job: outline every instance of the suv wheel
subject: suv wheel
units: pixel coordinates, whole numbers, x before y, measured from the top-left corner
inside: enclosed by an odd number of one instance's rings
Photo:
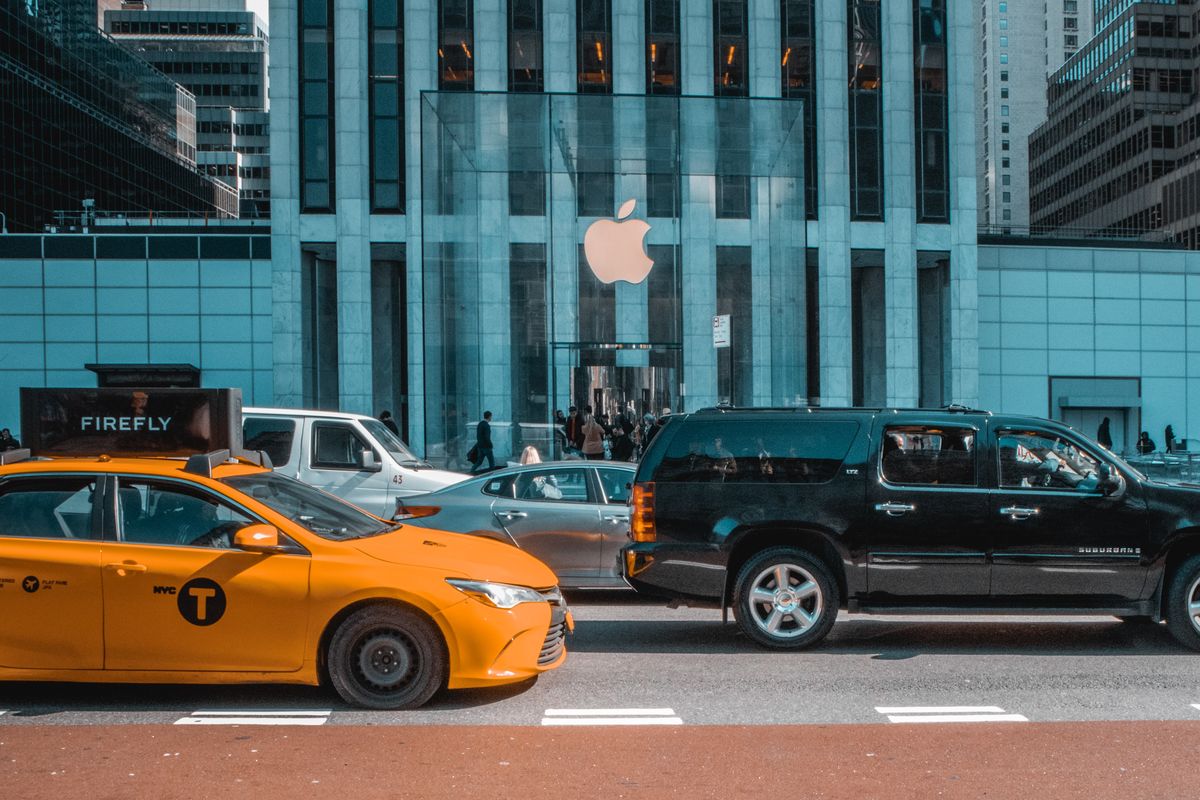
[[[448,666],[440,633],[430,621],[411,610],[389,606],[369,606],[353,613],[339,625],[329,644],[327,662],[330,681],[340,696],[348,703],[360,707],[383,710],[410,709],[424,705],[447,681]]]
[[[1181,564],[1172,577],[1167,599],[1167,620],[1170,631],[1179,642],[1193,649],[1200,650],[1200,555],[1196,555]]]
[[[781,649],[798,649],[810,646],[821,640],[831,629],[838,611],[837,586],[825,565],[805,551],[782,547],[769,549],[753,557],[742,568],[737,579],[734,598],[734,610],[738,623],[745,634],[761,645]]]

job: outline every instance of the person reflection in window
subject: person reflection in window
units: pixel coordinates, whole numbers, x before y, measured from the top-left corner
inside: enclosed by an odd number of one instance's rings
[[[729,476],[737,472],[737,466],[735,457],[724,445],[721,437],[714,438],[714,454],[715,458],[713,466],[714,470],[720,473],[722,481],[726,480]]]

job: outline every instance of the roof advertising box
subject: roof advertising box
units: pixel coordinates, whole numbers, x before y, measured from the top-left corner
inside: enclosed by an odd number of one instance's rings
[[[183,456],[226,449],[236,453],[242,451],[241,408],[241,389],[125,388],[84,389],[70,388],[21,388],[21,423],[24,442],[35,455]]]

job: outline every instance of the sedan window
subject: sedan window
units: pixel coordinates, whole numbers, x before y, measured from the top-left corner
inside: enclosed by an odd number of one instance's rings
[[[610,504],[619,504],[623,505],[628,503],[630,492],[629,486],[634,473],[632,471],[610,468],[601,468],[597,470],[606,500]]]
[[[519,500],[547,500],[567,502],[585,503],[589,502],[589,491],[586,470],[579,468],[562,468],[541,470],[519,475],[515,482],[515,498]]]

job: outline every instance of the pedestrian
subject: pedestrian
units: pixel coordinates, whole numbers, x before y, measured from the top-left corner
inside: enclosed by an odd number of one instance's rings
[[[385,409],[379,414],[379,420],[394,434],[399,438],[399,430],[397,425],[394,420],[390,411]]]
[[[1105,416],[1099,426],[1096,439],[1099,444],[1106,449],[1111,450],[1113,445],[1110,427],[1110,418]]]
[[[523,450],[519,460],[520,465],[537,464],[541,463],[541,458],[537,448],[532,445],[528,445]]]
[[[635,446],[632,435],[635,427],[622,410],[617,414],[613,428],[612,456],[614,460],[623,461],[629,461],[633,455]]]
[[[568,416],[565,425],[565,433],[567,446],[573,451],[579,451],[583,440],[582,429],[582,421],[578,409],[574,406],[570,406]]]
[[[1172,425],[1168,424],[1165,428],[1164,435],[1165,440],[1164,445],[1166,453],[1173,453],[1175,449],[1175,438]]]
[[[468,456],[471,460],[471,474],[476,474],[486,458],[489,470],[495,468],[493,449],[493,444],[490,431],[490,422],[493,413],[489,410],[485,410],[476,430],[476,443],[472,449],[474,458],[469,452]]]
[[[9,428],[0,429],[0,451],[5,451],[19,449],[21,446],[20,442],[12,435]]]
[[[1135,447],[1140,455],[1146,455],[1155,451],[1157,446],[1149,436],[1148,431],[1142,431]]]
[[[580,447],[586,460],[604,460],[604,430],[588,411],[591,407],[587,407],[583,416],[584,422],[581,429],[584,437]]]

